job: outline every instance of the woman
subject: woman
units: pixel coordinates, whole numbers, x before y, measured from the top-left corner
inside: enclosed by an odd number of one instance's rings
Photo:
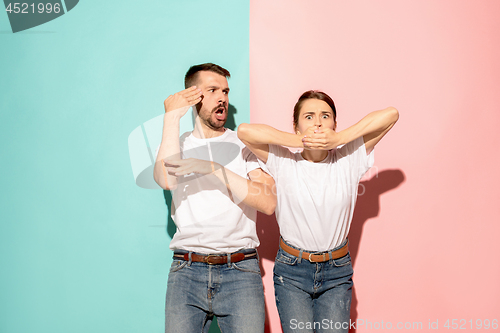
[[[284,332],[315,332],[348,331],[350,310],[353,271],[347,245],[347,237],[353,214],[360,179],[373,164],[373,148],[393,126],[399,118],[398,111],[392,107],[370,113],[356,124],[340,132],[336,132],[336,110],[333,100],[321,91],[306,91],[299,99],[294,108],[293,119],[295,134],[283,132],[266,125],[256,124],[241,124],[238,129],[238,136],[266,166],[276,183],[278,200],[276,214],[281,236],[279,249],[274,266],[274,281],[276,302]],[[304,148],[302,152],[293,153],[284,147]]]

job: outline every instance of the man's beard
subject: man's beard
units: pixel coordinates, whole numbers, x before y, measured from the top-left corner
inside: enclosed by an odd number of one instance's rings
[[[202,116],[199,112],[198,114],[201,120],[205,125],[214,130],[218,130],[224,127],[224,126],[227,121],[227,109],[228,108],[224,107],[224,112],[226,112],[226,117],[224,121],[215,120],[215,122],[212,118],[212,116],[216,111],[218,109],[222,106],[220,105],[216,106],[218,107],[213,108],[207,118],[202,117]]]

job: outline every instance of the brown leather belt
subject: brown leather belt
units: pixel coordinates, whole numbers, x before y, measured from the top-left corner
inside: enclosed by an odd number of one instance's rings
[[[348,241],[343,247],[337,250],[316,254],[317,253],[302,252],[302,259],[308,260],[311,262],[325,262],[330,260],[330,252],[331,254],[331,259],[337,259],[342,257],[348,254]],[[300,250],[291,247],[284,242],[283,239],[280,239],[280,247],[286,252],[294,256],[299,257],[300,253]]]
[[[200,255],[192,252],[191,257],[191,262],[201,262],[206,263],[211,265],[226,264],[228,263],[228,254],[222,254]],[[231,259],[230,262],[235,263],[243,260],[257,258],[257,253],[255,249],[253,252],[247,253],[234,253],[230,255]],[[189,253],[174,253],[173,257],[177,259],[181,259],[189,262]]]

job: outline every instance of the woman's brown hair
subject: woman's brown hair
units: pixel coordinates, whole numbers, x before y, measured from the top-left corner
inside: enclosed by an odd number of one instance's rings
[[[334,102],[330,96],[323,92],[316,90],[310,90],[303,93],[299,98],[294,108],[293,119],[294,129],[297,128],[300,112],[302,105],[307,99],[316,99],[321,100],[327,103],[331,108],[333,112],[334,121],[336,125],[336,110]]]

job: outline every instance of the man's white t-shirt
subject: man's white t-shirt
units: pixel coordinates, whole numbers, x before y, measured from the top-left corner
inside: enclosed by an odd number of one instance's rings
[[[270,173],[274,177],[277,188],[277,202],[276,215],[281,235],[285,241],[292,245],[302,249],[316,252],[329,250],[339,246],[346,239],[350,226],[357,197],[359,180],[374,163],[374,150],[367,155],[363,139],[361,137],[329,152],[327,157],[323,161],[315,163],[305,160],[299,152],[293,153],[281,146],[269,145],[269,154],[266,166]]]
[[[172,218],[176,225],[177,229],[170,244],[171,250],[180,249],[207,254],[226,253],[234,252],[246,248],[256,248],[259,244],[256,229],[256,210],[239,201],[230,194],[226,186],[212,175],[190,174],[178,177],[178,187],[172,191]],[[238,139],[236,132],[226,128],[225,133],[221,136],[205,139],[199,139],[193,136],[191,132],[183,134],[180,138],[180,151],[183,159],[193,158],[216,162],[247,180],[249,172],[260,167],[255,155]]]

